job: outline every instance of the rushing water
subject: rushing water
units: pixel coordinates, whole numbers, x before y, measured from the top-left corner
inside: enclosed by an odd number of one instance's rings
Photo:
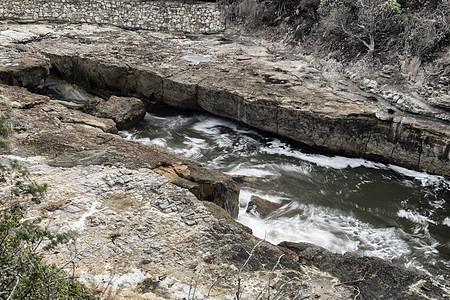
[[[122,136],[148,144],[156,145],[200,162],[206,167],[217,169],[229,174],[242,175],[257,178],[256,183],[242,187],[240,198],[240,214],[238,221],[252,228],[256,237],[265,237],[274,244],[283,241],[310,242],[339,253],[351,251],[359,254],[380,257],[408,266],[412,266],[432,274],[448,278],[450,263],[450,182],[441,177],[413,171],[399,167],[372,162],[367,160],[317,154],[305,152],[296,144],[280,138],[256,131],[235,122],[199,113],[182,114],[167,109],[157,113],[147,114],[141,125],[131,130],[121,132]],[[252,194],[272,201],[287,203],[264,220],[246,213],[246,206]]]

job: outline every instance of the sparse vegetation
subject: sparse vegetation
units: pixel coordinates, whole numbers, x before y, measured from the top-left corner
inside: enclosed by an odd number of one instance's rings
[[[433,54],[449,45],[450,37],[450,2],[442,0],[419,1],[401,0],[277,0],[262,2],[254,0],[236,0],[228,2],[230,19],[255,28],[262,28],[270,26],[280,26],[280,31],[276,35],[294,43],[311,44],[315,51],[322,50],[326,53],[337,51],[344,57],[353,57],[363,54],[386,56],[407,55],[418,56],[424,59],[433,58]]]
[[[6,113],[1,113],[0,116],[0,151],[1,151],[7,147],[8,143],[8,137],[12,129],[11,125],[8,121],[9,115],[9,111],[4,112]]]
[[[0,299],[96,299],[86,287],[77,280],[74,275],[72,262],[68,262],[65,266],[59,267],[53,264],[47,264],[44,258],[44,253],[53,249],[59,245],[70,242],[73,238],[72,233],[55,234],[39,226],[40,218],[30,220],[24,219],[29,199],[35,199],[45,196],[47,189],[47,184],[40,184],[30,178],[27,169],[14,160],[5,165],[0,163],[0,182],[2,186],[0,197]],[[0,117],[0,132],[2,148],[6,147],[11,126],[3,113]],[[72,270],[69,275],[68,269]]]

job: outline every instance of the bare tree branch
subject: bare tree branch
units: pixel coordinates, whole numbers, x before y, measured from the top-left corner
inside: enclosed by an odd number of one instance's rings
[[[19,276],[16,276],[16,282],[8,298],[6,299],[9,300],[10,300],[19,282]]]
[[[241,292],[241,273],[246,266],[253,255],[254,252],[257,247],[266,239],[266,235],[265,234],[264,239],[261,240],[256,244],[255,245],[250,252],[248,257],[242,266],[239,270],[238,275],[238,288],[236,294],[236,296],[237,300],[240,300]]]
[[[281,254],[283,255],[280,255],[278,259],[276,264],[274,266],[269,274],[268,281],[267,294],[268,292],[268,299],[270,299],[270,291],[271,281],[271,277],[273,274],[276,268],[279,264],[281,260],[281,258],[286,254]]]

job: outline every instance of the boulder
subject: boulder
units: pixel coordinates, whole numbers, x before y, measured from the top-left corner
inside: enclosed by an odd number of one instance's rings
[[[235,182],[228,176],[218,171],[206,169],[194,163],[188,161],[168,162],[166,161],[159,164],[157,167],[153,168],[153,171],[164,176],[172,183],[187,189],[193,193],[198,199],[211,202],[222,208],[229,213],[232,218],[237,218],[239,211],[239,189]]]
[[[248,204],[246,212],[258,217],[264,218],[271,213],[275,211],[284,205],[285,204],[279,203],[275,203],[257,196],[253,195],[251,198],[250,202]]]
[[[101,118],[108,118],[114,120],[118,130],[122,130],[130,128],[136,125],[144,117],[146,112],[144,103],[139,99],[132,97],[122,97],[112,96],[106,101],[98,97],[95,97],[88,101],[83,108],[83,112],[88,113]]]

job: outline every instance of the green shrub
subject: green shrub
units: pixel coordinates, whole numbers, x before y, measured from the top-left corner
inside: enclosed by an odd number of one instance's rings
[[[0,114],[0,147],[1,149],[5,149],[6,148],[8,144],[8,140],[7,139],[12,129],[11,125],[8,121],[9,115],[7,111],[6,114]]]
[[[96,299],[84,285],[77,281],[72,271],[69,275],[65,269],[73,266],[69,263],[62,267],[46,263],[43,256],[44,252],[49,251],[62,244],[72,241],[74,237],[71,233],[54,234],[39,226],[40,219],[24,220],[26,204],[22,199],[28,194],[41,197],[45,195],[48,185],[41,185],[29,179],[27,170],[15,161],[11,161],[9,166],[0,166],[2,182],[12,185],[10,194],[3,194],[0,200],[0,299]]]

